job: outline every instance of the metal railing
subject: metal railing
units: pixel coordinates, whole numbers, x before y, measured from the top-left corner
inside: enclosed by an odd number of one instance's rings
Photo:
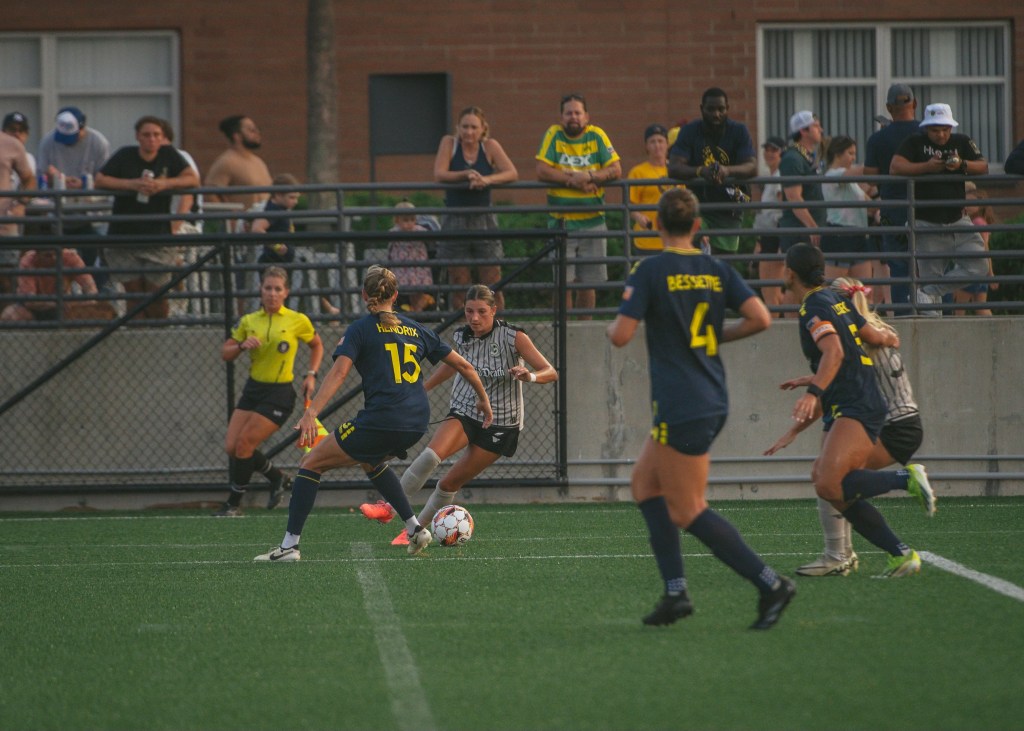
[[[320,297],[340,297],[343,314],[358,310],[358,274],[388,241],[419,240],[429,244],[442,240],[482,238],[478,232],[429,231],[409,233],[383,231],[385,218],[404,212],[375,199],[403,195],[438,196],[438,203],[417,206],[415,214],[438,217],[448,213],[480,213],[482,209],[449,209],[440,204],[440,196],[449,186],[427,183],[297,185],[313,207],[290,211],[241,210],[232,204],[209,204],[204,212],[178,215],[114,216],[110,213],[111,196],[99,191],[34,191],[24,216],[0,217],[0,224],[19,224],[26,230],[22,236],[0,237],[0,251],[52,246],[120,248],[176,246],[182,251],[180,263],[171,270],[173,284],[161,294],[173,305],[166,321],[146,321],[146,325],[217,322],[232,309],[231,298],[255,298],[259,265],[254,252],[268,241],[268,234],[252,234],[246,227],[257,218],[289,218],[297,231],[273,237],[301,250],[301,260],[284,266],[293,272],[293,291],[303,297],[304,310],[315,319],[326,316]],[[906,182],[908,193],[905,201],[884,201],[886,208],[905,207],[909,226],[869,226],[865,228],[816,228],[822,238],[850,234],[907,236],[907,251],[843,254],[844,261],[906,260],[910,271],[906,277],[870,277],[865,282],[875,285],[905,284],[912,290],[945,280],[919,277],[916,262],[927,258],[989,258],[1012,266],[1024,257],[1024,222],[1009,221],[986,226],[948,226],[943,231],[1021,235],[1009,248],[973,254],[928,254],[917,249],[916,209],[959,204],[963,201],[918,201],[914,193],[919,180],[889,176],[846,176],[841,180],[819,176],[813,178],[759,177],[743,182],[748,185],[856,182]],[[641,212],[653,215],[654,207],[632,204],[628,191],[635,186],[677,184],[670,180],[620,180],[606,186],[607,232],[581,232],[579,236],[609,239],[608,256],[575,260],[581,263],[601,263],[610,266],[608,281],[594,285],[566,282],[565,290],[593,288],[601,295],[595,309],[576,311],[578,315],[607,316],[614,314],[626,273],[643,252],[632,245],[634,238],[652,236],[651,232],[631,229],[630,213]],[[532,248],[520,245],[525,241],[538,242],[549,213],[560,210],[546,205],[495,205],[487,211],[501,215],[503,227],[485,237],[516,245],[517,252],[502,260],[432,258],[428,263],[436,275],[432,293],[440,305],[437,312],[422,313],[425,320],[442,320],[449,295],[462,287],[444,281],[447,267],[488,265],[517,266],[528,260]],[[96,326],[96,321],[67,321],[63,316],[64,304],[94,299],[114,303],[119,315],[155,298],[142,293],[125,293],[108,286],[92,297],[77,291],[64,292],[64,278],[83,272],[101,276],[143,273],[135,269],[66,269],[58,263],[54,269],[30,270],[24,274],[56,276],[58,285],[53,296],[26,296],[0,290],[0,311],[9,304],[27,301],[54,302],[56,315],[50,322],[0,322],[0,328]],[[807,229],[760,228],[751,222],[752,214],[762,209],[829,208],[835,203],[752,201],[745,203],[706,203],[702,212],[740,212],[736,228],[716,229],[715,234],[740,236],[749,243],[764,235],[806,235]],[[174,236],[109,236],[101,233],[114,221],[186,221],[203,226],[203,232]],[[510,284],[508,303],[514,314],[529,314],[541,293],[546,297],[551,281]],[[785,255],[744,251],[720,257],[742,269],[752,287],[781,286],[781,279],[762,279],[744,267],[764,261],[779,262]],[[1002,312],[1024,311],[1024,296],[980,305],[975,303],[927,305],[928,310],[997,308]],[[962,280],[962,284],[1015,285],[1024,284],[1024,271]],[[1013,213],[1024,209],[1024,197],[1017,194],[984,199],[994,210]],[[975,182],[1015,192],[1019,176],[974,176]],[[196,188],[205,195],[271,192],[272,187]],[[548,186],[537,183],[518,183],[497,189],[523,195],[542,193]],[[914,301],[886,306],[895,314],[918,314],[921,308]],[[221,248],[225,262],[195,263],[213,248]],[[236,283],[233,293],[218,284],[225,266]],[[879,201],[843,202],[843,207],[877,208]],[[102,235],[83,237],[73,233],[86,225]],[[793,311],[794,305],[771,306],[774,311]],[[684,181],[699,193],[703,181]],[[0,271],[12,284],[17,271]],[[392,269],[422,264],[391,262]],[[516,301],[515,293],[535,292]],[[0,196],[22,196],[17,192],[4,192]],[[929,176],[930,183],[947,176]]]

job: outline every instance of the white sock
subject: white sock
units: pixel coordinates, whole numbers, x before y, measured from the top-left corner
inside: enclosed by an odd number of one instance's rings
[[[852,535],[853,531],[852,526],[849,522],[844,519],[841,524],[844,526],[844,554],[846,558],[850,558],[854,554],[852,543]]]
[[[415,533],[417,526],[418,528],[421,524],[414,515],[405,521],[405,525],[407,533],[410,537]]]
[[[439,457],[431,448],[427,447],[415,459],[405,471],[401,478],[402,487],[407,496],[412,497],[420,490],[441,461]]]
[[[292,548],[298,545],[300,539],[300,535],[288,533],[287,531],[283,540],[282,539],[281,547],[284,549]]]
[[[448,492],[441,490],[440,486],[437,486],[428,499],[419,517],[422,524],[430,525],[436,512],[444,506],[453,504],[457,492]]]
[[[825,542],[825,555],[834,560],[843,560],[847,558],[846,547],[848,536],[849,524],[841,514],[829,502],[818,497],[817,504],[820,523],[823,531]]]

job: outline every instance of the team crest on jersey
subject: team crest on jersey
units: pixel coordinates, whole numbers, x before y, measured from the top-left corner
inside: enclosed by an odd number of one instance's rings
[[[490,344],[490,354],[495,357],[499,355],[499,346],[495,341]]]
[[[634,289],[632,285],[627,285],[624,289],[622,296],[622,300],[626,301],[630,300]]]
[[[277,348],[278,352],[283,354],[288,352],[290,348],[290,343],[286,341],[283,341],[278,344]]]

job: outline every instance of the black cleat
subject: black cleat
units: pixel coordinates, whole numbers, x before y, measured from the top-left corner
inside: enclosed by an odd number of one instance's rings
[[[779,576],[780,586],[766,595],[762,595],[759,601],[758,611],[759,615],[758,620],[749,629],[764,630],[769,629],[777,623],[783,611],[796,593],[796,586],[791,580],[783,576]]]
[[[654,626],[665,626],[673,623],[692,614],[694,610],[687,593],[677,595],[664,595],[651,613],[642,619],[643,625]]]
[[[291,491],[292,487],[292,482],[290,477],[283,473],[280,479],[272,481],[269,488],[269,494],[266,509],[271,510],[277,507],[282,501],[285,491]]]

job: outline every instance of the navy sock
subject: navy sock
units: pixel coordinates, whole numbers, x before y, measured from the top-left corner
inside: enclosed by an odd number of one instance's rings
[[[659,571],[666,587],[666,593],[677,594],[685,592],[684,566],[681,550],[679,529],[672,521],[664,497],[660,496],[639,502],[638,507],[647,524],[650,543]]]
[[[403,489],[400,480],[388,464],[383,463],[374,467],[367,475],[374,486],[404,521],[408,521],[413,515],[413,511],[410,505],[408,498]]]
[[[281,479],[283,475],[280,469],[276,468],[270,460],[259,450],[255,450],[252,456],[254,470],[259,472],[267,477],[271,482],[276,481]]]
[[[310,470],[300,468],[293,482],[292,494],[289,504],[289,513],[287,531],[294,535],[300,535],[305,522],[313,507],[320,482],[320,474]]]
[[[776,572],[763,561],[744,541],[734,526],[708,507],[685,529],[707,546],[716,557],[741,576],[754,583],[763,594],[771,591],[778,579]]]
[[[889,472],[861,469],[848,473],[841,481],[844,502],[852,502],[859,499],[866,499],[898,489],[906,490],[908,485],[908,476],[906,471]]]
[[[856,531],[874,545],[895,556],[902,555],[907,546],[898,538],[888,525],[879,511],[871,504],[863,500],[858,500],[847,507],[842,513]]]

